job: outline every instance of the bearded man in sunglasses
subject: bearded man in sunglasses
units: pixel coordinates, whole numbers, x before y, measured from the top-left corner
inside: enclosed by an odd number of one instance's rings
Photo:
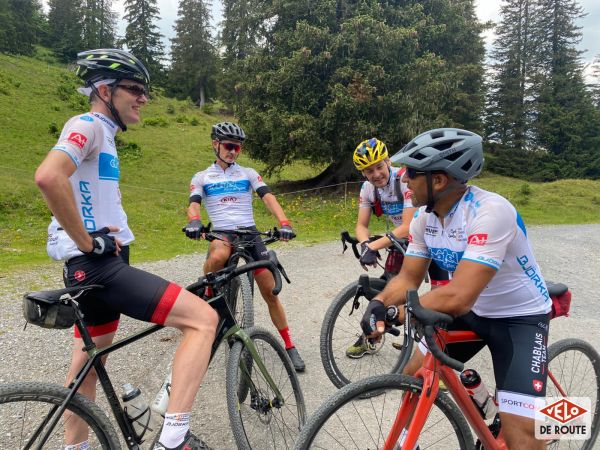
[[[503,435],[510,450],[546,449],[545,441],[535,440],[534,425],[535,399],[545,397],[547,372],[547,343],[552,302],[532,249],[523,220],[513,205],[502,196],[467,183],[482,172],[484,161],[482,138],[473,132],[454,128],[442,128],[428,131],[417,136],[391,159],[406,166],[404,178],[412,192],[413,205],[420,208],[411,221],[409,243],[402,269],[370,303],[360,324],[366,336],[377,339],[384,331],[386,317],[391,322],[404,321],[404,310],[394,306],[406,303],[407,290],[419,288],[430,261],[435,261],[452,275],[448,283],[421,296],[421,304],[426,308],[452,315],[455,319],[448,329],[475,331],[482,341],[449,344],[445,351],[454,358],[466,363],[485,346],[489,348],[492,358]],[[403,372],[413,374],[419,368],[428,349],[422,341]]]
[[[248,228],[256,230],[252,206],[253,192],[256,192],[280,224],[280,239],[286,242],[295,236],[290,223],[276,198],[254,169],[242,167],[236,163],[246,136],[243,130],[239,125],[229,122],[223,122],[214,125],[211,132],[212,146],[217,159],[211,166],[195,175],[191,181],[188,214],[189,222],[185,229],[186,236],[192,239],[201,239],[203,228],[200,214],[202,200],[215,230],[233,230],[241,228]],[[305,364],[292,340],[285,311],[280,299],[272,293],[275,283],[273,276],[267,269],[259,269],[254,272],[254,276],[263,298],[267,304],[272,321],[284,341],[285,348],[297,372],[305,371]],[[208,255],[204,265],[204,273],[213,272],[223,268],[232,251],[230,246],[220,240],[213,240],[210,244]],[[255,243],[252,249],[252,257],[256,260],[268,260],[267,249],[258,236],[251,236]],[[211,296],[212,291],[205,294]]]

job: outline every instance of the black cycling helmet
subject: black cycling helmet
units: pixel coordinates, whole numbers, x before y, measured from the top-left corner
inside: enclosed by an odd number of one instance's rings
[[[221,122],[213,125],[211,133],[211,138],[218,140],[234,140],[242,142],[247,138],[242,128],[238,125],[234,123],[228,122]]]
[[[89,85],[103,79],[126,79],[133,80],[148,86],[150,82],[150,76],[144,65],[134,56],[127,52],[117,49],[96,49],[78,53],[77,58],[77,66],[76,75],[83,79]]]
[[[101,80],[110,79],[116,79],[115,83],[122,79],[132,80],[141,83],[148,88],[150,81],[150,77],[148,72],[144,65],[134,56],[127,52],[117,49],[96,49],[78,53],[76,75],[84,80],[93,93],[103,102],[110,111],[117,124],[123,131],[127,131],[127,126],[123,123],[118,112],[111,101],[106,101],[102,99],[94,83]]]
[[[395,155],[391,158],[392,162],[397,162],[408,167],[427,172],[442,171],[447,173],[459,181],[465,182],[481,173],[484,161],[481,136],[469,131],[455,128],[439,128],[422,133],[407,144]]]

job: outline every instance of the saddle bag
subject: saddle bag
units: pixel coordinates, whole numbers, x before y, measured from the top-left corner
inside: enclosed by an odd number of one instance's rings
[[[66,300],[58,299],[47,300],[34,297],[27,293],[23,298],[23,312],[25,320],[29,323],[35,325],[45,328],[58,329],[67,329],[74,325],[76,318],[75,310],[71,303]]]

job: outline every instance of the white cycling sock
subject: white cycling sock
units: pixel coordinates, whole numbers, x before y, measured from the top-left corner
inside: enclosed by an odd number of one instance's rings
[[[89,450],[89,443],[87,440],[80,443],[71,445],[66,445],[64,449],[65,450]]]
[[[165,419],[159,440],[160,443],[169,448],[174,448],[182,443],[189,428],[189,425],[191,413],[169,413],[165,414]]]

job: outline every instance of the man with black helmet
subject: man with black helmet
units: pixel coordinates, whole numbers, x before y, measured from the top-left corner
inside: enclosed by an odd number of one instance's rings
[[[503,435],[510,449],[543,449],[546,443],[534,439],[534,399],[545,396],[546,370],[546,349],[551,302],[546,285],[532,251],[522,219],[511,203],[499,195],[466,183],[480,173],[484,162],[481,137],[469,131],[451,128],[443,128],[421,133],[391,159],[406,166],[405,180],[413,193],[412,200],[418,210],[410,226],[409,245],[401,271],[370,303],[361,323],[364,333],[377,339],[384,330],[386,307],[405,303],[407,290],[419,287],[431,259],[451,273],[450,282],[421,296],[421,302],[424,307],[453,315],[455,320],[451,328],[475,331],[483,341],[448,345],[445,350],[456,359],[467,361],[487,344],[492,356]],[[406,373],[413,374],[420,365],[427,348],[421,345],[405,369]],[[404,321],[404,311],[396,309],[397,319]]]
[[[268,209],[280,223],[280,239],[286,242],[295,236],[291,225],[279,203],[261,177],[254,169],[242,167],[236,163],[246,136],[243,130],[239,125],[229,122],[224,122],[213,125],[211,134],[213,150],[217,159],[212,165],[205,170],[195,174],[191,181],[188,214],[189,222],[185,229],[186,235],[193,240],[201,238],[202,224],[200,216],[201,205],[203,201],[214,228],[218,230],[233,230],[242,227],[256,229],[254,219],[252,205],[253,192],[257,193]],[[305,364],[292,340],[284,308],[278,296],[273,294],[274,280],[271,272],[265,269],[259,269],[254,273],[257,284],[268,307],[271,319],[284,341],[286,350],[296,370],[300,372],[305,370]],[[222,241],[215,240],[210,243],[209,253],[204,265],[204,273],[212,272],[223,268],[231,253],[231,248]],[[252,238],[257,243],[253,248],[253,259],[258,260],[268,259],[267,249],[257,236]]]
[[[201,299],[175,284],[151,274],[129,266],[129,245],[134,239],[121,204],[119,185],[120,171],[115,139],[116,133],[139,121],[140,108],[147,103],[149,75],[142,63],[131,54],[118,49],[100,49],[78,53],[77,74],[86,84],[78,91],[90,97],[90,112],[73,117],[65,124],[58,141],[36,171],[35,180],[53,214],[48,230],[47,251],[55,260],[64,260],[64,280],[66,286],[103,285],[104,289],[95,291],[79,300],[85,323],[96,344],[101,348],[112,342],[122,313],[134,318],[180,329],[184,335],[174,358],[170,399],[163,428],[156,449],[208,448],[189,431],[189,418],[192,404],[206,370],[218,320],[217,313]],[[79,418],[65,423],[65,450],[89,449],[87,425]],[[75,377],[86,360],[82,339],[75,330],[72,360],[67,379],[67,384]],[[79,393],[95,400],[97,376],[93,370],[80,387]]]

